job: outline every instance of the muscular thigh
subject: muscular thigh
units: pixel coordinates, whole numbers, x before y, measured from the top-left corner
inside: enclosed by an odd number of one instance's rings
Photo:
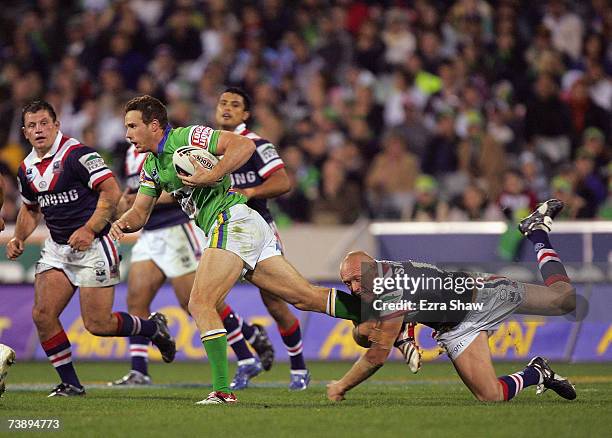
[[[34,307],[50,315],[60,315],[72,297],[75,291],[75,287],[70,282],[66,276],[62,271],[55,269],[51,269],[35,275],[35,298]]]
[[[234,253],[223,249],[213,248],[207,248],[204,251],[200,260],[193,285],[190,300],[202,303],[211,304],[215,307],[219,304],[235,283],[239,278],[244,266],[243,260]]]
[[[160,287],[162,286],[166,278],[158,266],[150,260],[135,262],[131,264],[128,279],[128,294],[127,298],[128,306],[128,311],[142,317],[148,316],[150,305]]]
[[[492,401],[497,401],[502,399],[502,395],[496,374],[494,369],[488,344],[488,337],[486,332],[482,331],[478,335],[474,340],[458,357],[453,360],[453,364],[458,374],[464,383],[479,400]]]
[[[325,311],[328,288],[318,287],[311,284],[282,256],[275,256],[266,259],[258,263],[255,269],[246,278],[260,288],[281,299],[291,304],[307,301],[310,310],[319,311]]]

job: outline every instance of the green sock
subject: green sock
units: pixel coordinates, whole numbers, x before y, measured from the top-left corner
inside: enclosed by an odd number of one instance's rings
[[[328,294],[328,299],[326,313],[333,317],[350,320],[360,324],[361,321],[361,303],[360,299],[350,294],[338,291],[334,288],[331,288]]]
[[[229,386],[229,378],[227,354],[227,337],[225,329],[219,329],[206,332],[201,337],[202,342],[206,351],[211,368],[213,384],[213,391],[220,391],[226,393],[230,393]]]

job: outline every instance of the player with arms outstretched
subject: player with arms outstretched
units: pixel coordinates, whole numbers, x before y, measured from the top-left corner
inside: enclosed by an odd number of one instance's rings
[[[126,103],[125,114],[126,138],[141,152],[151,152],[144,164],[139,191],[132,207],[113,224],[110,235],[119,240],[125,232],[136,232],[146,223],[158,197],[165,191],[173,194],[206,235],[206,245],[199,263],[188,307],[201,333],[201,338],[211,366],[213,378],[213,392],[198,404],[219,404],[234,403],[238,400],[229,388],[227,356],[227,333],[216,311],[231,288],[244,272],[248,280],[300,309],[327,313],[332,316],[359,321],[360,305],[358,298],[329,288],[315,286],[307,282],[281,255],[273,231],[258,213],[246,206],[247,197],[230,188],[229,174],[244,165],[256,150],[252,140],[228,131],[218,131],[205,126],[171,128],[168,123],[167,112],[162,103],[150,96],[140,96]],[[210,172],[191,157],[196,172],[191,176],[179,176],[171,163],[175,149],[188,145],[200,147],[222,158]]]
[[[546,359],[539,357],[532,359],[524,370],[507,376],[496,377],[488,344],[488,335],[513,313],[544,315],[564,315],[576,310],[576,294],[559,257],[547,237],[552,225],[552,220],[564,206],[559,200],[548,200],[521,222],[519,228],[534,245],[540,270],[546,286],[516,282],[504,277],[458,272],[443,271],[432,265],[414,262],[401,263],[376,261],[364,252],[349,253],[342,264],[340,274],[343,281],[350,285],[350,289],[374,310],[379,310],[377,317],[360,325],[361,334],[368,337],[371,345],[367,351],[341,379],[328,385],[327,398],[336,401],[343,400],[347,391],[361,383],[383,366],[393,342],[405,320],[420,322],[437,330],[436,340],[443,346],[462,380],[479,401],[508,401],[528,386],[538,385],[538,393],[551,389],[565,399],[573,399],[577,396],[573,385],[551,369]],[[384,291],[378,296],[386,303],[414,302],[417,307],[397,310],[390,306],[381,309],[380,303],[375,306],[371,279],[397,276],[399,272],[415,278],[441,279],[427,284],[441,284],[448,279],[455,284],[468,284],[467,279],[471,278],[473,287],[464,293],[433,287],[428,289],[422,288],[411,293],[405,289]],[[446,310],[430,311],[417,306],[421,299],[439,303],[453,299],[461,301],[465,306],[455,305],[455,310],[449,305]],[[478,278],[483,281],[476,287]],[[480,309],[473,304],[483,305]]]
[[[14,237],[9,241],[6,249],[8,258],[15,259],[24,252],[24,243],[44,216],[51,235],[46,241],[36,267],[34,307],[32,313],[42,347],[59,375],[61,381],[48,396],[77,396],[85,394],[72,363],[71,345],[59,319],[61,313],[72,297],[77,287],[80,291],[81,312],[85,328],[96,336],[123,336],[140,335],[149,338],[160,350],[165,361],[173,361],[175,353],[175,344],[167,329],[165,318],[162,314],[153,314],[148,320],[123,312],[111,313],[115,286],[119,281],[119,259],[118,245],[108,235],[120,191],[113,174],[97,152],[74,139],[63,135],[53,107],[45,101],[35,100],[24,107],[22,112],[23,132],[33,148],[19,168],[18,181],[23,203],[18,214]]]

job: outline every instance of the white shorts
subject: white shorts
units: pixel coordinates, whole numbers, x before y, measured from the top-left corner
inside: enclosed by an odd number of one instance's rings
[[[196,271],[202,249],[203,233],[191,222],[186,223],[153,230],[143,230],[132,250],[131,263],[150,260],[160,269],[167,278],[175,278]]]
[[[257,263],[273,256],[281,255],[281,249],[270,225],[254,210],[243,204],[237,204],[220,214],[218,218],[212,226],[206,239],[205,246],[209,248],[223,248],[236,254],[244,261],[246,269],[253,270]]]
[[[482,310],[470,310],[461,323],[447,331],[442,331],[436,336],[436,340],[446,351],[451,360],[456,359],[476,338],[480,332],[485,331],[489,336],[521,305],[525,292],[525,285],[505,278],[500,278],[484,282],[484,288],[476,292],[475,302],[483,304]]]
[[[55,243],[50,237],[46,240],[41,252],[41,258],[36,265],[36,275],[51,269],[58,269],[63,271],[73,285],[79,287],[106,287],[116,285],[120,280],[120,274],[119,267],[120,263],[119,250],[119,244],[112,240],[109,235],[94,239],[90,248],[84,251],[73,250],[69,245]]]

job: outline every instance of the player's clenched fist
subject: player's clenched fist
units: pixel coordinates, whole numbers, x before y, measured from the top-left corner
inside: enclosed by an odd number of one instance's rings
[[[7,243],[6,252],[7,258],[13,260],[19,257],[24,251],[24,244],[23,240],[18,239],[14,237]]]
[[[116,221],[112,223],[111,228],[109,234],[111,238],[118,241],[123,237],[125,232],[130,232],[130,226],[124,221],[120,220],[116,220]]]
[[[345,400],[344,393],[345,395],[345,391],[338,381],[333,381],[327,385],[327,395],[328,399],[332,401],[336,401],[336,402]]]
[[[84,251],[88,249],[91,245],[95,237],[95,233],[91,229],[84,225],[73,232],[69,238],[67,242],[70,247],[75,250],[80,251]]]

